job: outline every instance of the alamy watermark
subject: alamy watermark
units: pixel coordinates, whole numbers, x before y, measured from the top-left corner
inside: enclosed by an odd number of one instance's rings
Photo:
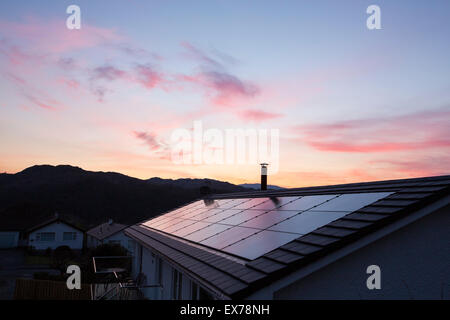
[[[366,272],[366,273],[371,275],[366,279],[366,285],[369,290],[380,289],[381,289],[381,270],[379,266],[377,265],[371,265],[367,267]]]
[[[369,30],[373,30],[377,29],[377,30],[381,29],[381,10],[379,6],[377,5],[371,5],[367,7],[366,13],[371,15],[367,18],[366,23],[366,25]]]
[[[203,164],[232,165],[230,164],[247,165],[254,165],[265,162],[270,164],[270,174],[274,174],[278,172],[279,168],[279,129],[269,129],[235,128],[225,129],[209,128],[204,130],[202,121],[194,121],[192,130],[180,128],[173,131],[171,137],[172,148],[171,151],[171,159],[174,164],[183,164],[188,165]]]
[[[67,7],[66,12],[66,13],[71,15],[66,19],[66,27],[70,30],[72,30],[77,29],[77,30],[81,29],[81,10],[79,6],[75,5],[71,5]]]
[[[68,274],[70,274],[66,281],[67,288],[70,290],[76,289],[79,290],[81,289],[81,270],[79,266],[75,265],[69,265],[66,272]]]

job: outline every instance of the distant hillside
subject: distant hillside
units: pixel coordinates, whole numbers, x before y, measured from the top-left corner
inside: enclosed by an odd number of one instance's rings
[[[239,186],[250,189],[260,190],[260,184],[256,183],[252,184],[240,184]],[[267,187],[268,189],[277,190],[281,190],[285,189],[285,188],[274,185],[268,185]]]
[[[236,188],[240,187],[233,184],[216,180],[208,179],[175,179],[177,180],[169,179],[162,179],[158,177],[156,177],[146,180],[154,185],[166,186],[175,187],[179,187],[185,189],[202,188],[200,187],[207,186],[211,188],[211,189],[232,192],[236,192]],[[239,191],[245,191],[243,186]]]
[[[110,218],[122,223],[131,224],[189,202],[202,196],[205,192],[222,193],[246,191],[245,188],[225,182],[207,179],[188,179],[168,180],[157,178],[143,180],[112,172],[96,172],[86,171],[80,168],[66,165],[54,166],[44,165],[30,167],[16,174],[0,174],[0,229],[10,226],[23,225],[53,215],[56,210],[63,216],[68,217],[73,222],[88,228],[103,222]]]

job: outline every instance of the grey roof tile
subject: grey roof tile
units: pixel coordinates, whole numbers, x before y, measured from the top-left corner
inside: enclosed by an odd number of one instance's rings
[[[339,239],[334,237],[330,237],[319,235],[313,234],[309,234],[296,239],[299,241],[319,246],[326,246],[338,241],[339,241]]]
[[[344,217],[347,220],[358,220],[372,222],[376,221],[389,217],[389,215],[378,214],[370,213],[361,213],[357,212],[348,215]]]
[[[303,259],[304,257],[305,256],[297,253],[294,253],[280,249],[271,252],[263,256],[284,264],[289,264]]]
[[[348,236],[356,232],[355,230],[352,230],[340,228],[327,227],[323,227],[319,229],[312,232],[315,234],[323,235],[327,236],[341,237],[345,237]]]
[[[279,248],[297,253],[301,255],[308,255],[320,250],[322,247],[311,245],[305,243],[294,241],[291,242]]]
[[[263,257],[261,257],[257,259],[247,263],[246,265],[250,267],[265,273],[269,274],[284,268],[285,265],[283,264],[278,263]]]
[[[346,228],[353,229],[361,229],[368,226],[372,225],[372,223],[368,222],[356,221],[340,219],[331,223],[327,225],[329,225],[329,226]]]
[[[370,205],[361,209],[357,210],[357,212],[376,213],[386,214],[390,214],[398,212],[404,209],[404,207],[387,207]]]

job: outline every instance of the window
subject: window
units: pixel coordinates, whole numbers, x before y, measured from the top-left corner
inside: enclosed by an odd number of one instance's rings
[[[36,241],[47,242],[51,241],[55,241],[55,232],[41,232],[36,234]]]
[[[63,235],[63,240],[66,241],[76,240],[77,234],[76,232],[64,232]]]
[[[177,300],[181,300],[182,296],[182,275],[178,270],[174,269],[173,268],[172,283],[172,299]]]

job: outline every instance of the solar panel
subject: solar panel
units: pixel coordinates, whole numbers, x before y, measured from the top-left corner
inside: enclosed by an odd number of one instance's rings
[[[269,228],[275,224],[287,219],[297,214],[297,211],[285,211],[277,210],[275,211],[270,211],[266,213],[259,215],[259,216],[244,223],[240,226],[249,227],[263,229]]]
[[[179,222],[184,221],[184,220],[176,218],[173,218],[169,219],[160,223],[153,225],[152,228],[155,228],[159,230],[163,230],[164,228],[175,224]]]
[[[269,198],[269,200],[262,203],[252,208],[253,209],[269,211],[279,207],[287,204],[295,200],[299,199],[298,195],[297,197],[275,197]]]
[[[223,251],[243,257],[250,259],[255,259],[262,255],[275,249],[299,237],[299,234],[292,234],[288,233],[278,232],[269,231],[265,230],[251,236],[241,241],[235,243],[227,247],[223,248]]]
[[[171,216],[171,217],[178,218],[182,218],[188,215],[193,212],[196,212],[200,210],[204,210],[204,209],[196,207],[197,208],[190,208],[186,210],[179,212],[176,214]]]
[[[249,198],[244,198],[242,199],[235,199],[229,202],[223,204],[220,208],[223,209],[227,209],[234,208],[234,207],[250,200]]]
[[[199,242],[210,237],[215,235],[232,227],[230,226],[218,224],[211,224],[211,225],[204,228],[198,231],[192,233],[186,236],[186,239],[193,241]]]
[[[218,213],[209,217],[204,219],[204,221],[214,223],[216,223],[233,215],[238,213],[243,210],[238,210],[230,209]]]
[[[243,202],[232,208],[235,209],[249,209],[255,206],[259,205],[264,202],[269,200],[269,198],[254,198],[250,199],[247,199],[248,201]]]
[[[220,221],[221,224],[238,225],[239,225],[246,222],[247,221],[257,217],[265,213],[265,211],[259,210],[246,210],[241,212],[240,212],[230,217]]]
[[[195,217],[195,216],[208,211],[213,209],[203,208],[197,208],[199,209],[194,209],[194,210],[189,212],[184,215],[180,216],[180,218],[187,219],[191,219],[189,218]]]
[[[167,222],[176,219],[172,217],[159,216],[161,217],[159,217],[149,221],[145,222],[144,225],[154,228],[160,225],[167,223]]]
[[[344,216],[350,212],[337,211],[339,212],[323,211],[305,211],[279,223],[269,228],[269,230],[276,231],[289,232],[293,232],[301,234],[305,234],[315,230],[316,229],[335,220]]]
[[[196,221],[191,220],[179,219],[182,220],[174,224],[167,226],[166,225],[163,229],[159,228],[159,230],[161,230],[167,233],[172,233],[185,227],[195,223]]]
[[[210,210],[202,212],[188,219],[200,221],[204,220],[209,217],[213,216],[219,213],[225,211],[222,209],[210,209]],[[231,210],[230,208],[229,210]]]
[[[177,236],[184,237],[188,235],[189,234],[206,227],[210,225],[211,225],[211,223],[203,222],[195,222],[195,223],[174,232],[172,233]]]
[[[236,226],[200,242],[200,243],[214,248],[221,249],[231,244],[241,240],[255,233],[259,232],[259,230],[255,229],[240,227]]]
[[[217,207],[220,208],[221,208],[225,209],[225,205],[232,205],[232,203],[236,200],[234,199],[221,199],[219,200],[215,200],[216,204],[217,202]]]
[[[310,210],[325,211],[355,211],[361,208],[379,200],[393,193],[391,192],[380,192],[376,193],[370,193],[348,194],[340,195],[340,196],[320,205],[313,208]]]
[[[249,259],[254,259],[297,238],[302,235],[313,231],[329,223],[391,194],[390,192],[367,193],[296,196],[272,198],[265,197],[257,198],[222,199],[218,200],[198,201],[143,223],[144,225],[178,237]]]
[[[299,199],[286,204],[280,207],[281,210],[295,210],[300,211],[307,210],[313,207],[323,203],[327,201],[336,197],[338,196],[336,195],[314,195],[310,196],[304,196],[299,198]]]

